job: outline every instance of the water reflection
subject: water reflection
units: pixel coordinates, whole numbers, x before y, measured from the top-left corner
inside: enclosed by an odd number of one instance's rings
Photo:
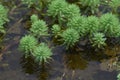
[[[47,80],[49,76],[49,72],[48,67],[47,68],[45,64],[41,64],[41,68],[37,71],[37,74],[38,80]]]
[[[64,57],[64,61],[65,67],[71,70],[75,70],[78,69],[83,70],[87,67],[88,63],[85,59],[82,58],[80,54],[72,53],[69,54],[68,52],[66,55],[65,53],[63,59]]]
[[[20,63],[22,67],[24,72],[29,74],[33,74],[35,72],[36,66],[36,65],[33,58],[30,56],[27,58],[24,57],[26,56],[22,56],[21,58],[21,62]]]
[[[107,56],[109,55],[104,54],[104,51],[100,50],[102,51],[96,51],[98,52],[94,51],[85,49],[87,50],[83,53],[85,54],[82,54],[83,58],[84,58],[88,61],[96,61],[101,62],[101,60],[110,58]]]
[[[21,58],[21,62],[20,63],[22,67],[23,71],[24,72],[28,74],[33,74],[31,75],[35,74],[37,76],[38,80],[47,80],[48,76],[49,76],[49,72],[50,66],[49,67],[48,63],[41,63],[40,65],[35,62],[33,57],[31,56],[30,56],[27,58],[24,57],[26,56],[22,56]]]

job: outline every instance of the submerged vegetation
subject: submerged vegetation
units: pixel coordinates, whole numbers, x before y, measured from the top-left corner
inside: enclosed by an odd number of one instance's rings
[[[47,42],[51,43],[52,39],[51,41],[49,41],[46,39],[51,37],[57,40],[62,42],[63,46],[67,46],[66,47],[67,50],[76,46],[80,43],[81,40],[87,40],[86,45],[88,44],[95,48],[99,49],[103,48],[102,49],[107,45],[106,41],[110,38],[119,38],[120,36],[120,24],[118,16],[111,11],[104,14],[98,15],[100,16],[94,15],[100,12],[98,7],[102,4],[102,1],[98,0],[79,0],[78,3],[78,4],[73,3],[71,4],[65,0],[50,0],[52,1],[47,1],[49,2],[47,8],[46,13],[44,13],[43,17],[47,17],[51,19],[52,21],[52,23],[51,24],[47,24],[47,21],[40,18],[39,14],[32,14],[30,18],[31,26],[29,30],[30,31],[30,35],[34,36],[38,42],[38,44],[42,42]],[[41,61],[41,58],[46,61],[41,53],[38,49],[44,48],[41,45],[41,47],[37,45],[36,51],[31,51],[31,48],[27,47],[29,49],[22,49],[22,50],[33,53],[34,52],[35,52],[37,60],[37,61]],[[36,7],[36,2],[31,0],[27,1],[22,0],[22,2],[28,5],[28,7]],[[81,8],[87,11],[91,10],[91,14],[87,15],[85,15],[82,13],[81,12]],[[110,1],[110,6],[115,8],[119,6],[117,3],[115,6],[112,6],[112,3],[114,3],[114,0]],[[32,45],[31,41],[28,42],[28,44],[24,45],[25,46]],[[36,55],[39,55],[39,53],[41,57],[40,56],[38,59]],[[24,38],[19,42],[21,42],[20,45],[21,45]],[[45,41],[43,41],[43,36],[48,38],[44,38]],[[79,3],[83,5],[79,7]],[[42,3],[42,0],[38,2]],[[45,54],[44,51],[43,53]],[[34,47],[33,45],[32,47]],[[50,51],[48,52],[50,53]],[[48,55],[50,56],[52,55]],[[109,4],[108,5],[109,7]]]
[[[27,10],[29,7],[29,10],[27,16],[22,16],[24,17],[20,20],[27,24],[28,21],[28,24],[29,28],[25,28],[26,30],[26,35],[25,33],[23,37],[19,37],[21,38],[19,44],[19,49],[23,54],[27,60],[31,56],[37,64],[42,65],[40,64],[51,62],[48,60],[53,60],[55,55],[57,54],[53,52],[56,47],[62,47],[64,51],[72,53],[75,53],[71,55],[75,55],[78,53],[82,55],[81,51],[82,52],[88,51],[86,50],[91,48],[92,52],[104,51],[110,45],[114,46],[115,45],[119,46],[120,44],[120,13],[119,15],[120,0],[104,0],[106,1],[98,0],[76,0],[72,2],[69,1],[71,0],[21,0],[21,5],[19,6],[25,6]],[[6,33],[5,27],[4,27],[7,22],[9,21],[8,16],[8,9],[0,3],[0,36]],[[86,58],[90,58],[95,55],[99,56],[99,54],[86,54],[88,53],[84,54],[83,53],[83,57],[88,56],[90,56]],[[74,57],[75,60],[73,62],[70,57],[71,62],[66,63],[68,62],[64,63],[69,65],[64,66],[73,66],[68,63],[72,63],[72,64],[80,58],[81,60],[81,56],[77,59]],[[118,53],[111,55],[107,55],[107,58],[119,57],[119,53],[117,54]],[[105,12],[106,8],[102,11],[101,6],[108,6],[106,7],[110,10]],[[106,53],[104,54],[101,53],[100,55],[106,59]],[[118,72],[117,80],[120,80],[120,73]],[[72,77],[74,75],[74,71],[73,70],[73,74]],[[63,78],[64,76],[66,74],[63,74]],[[76,65],[79,67],[76,62]]]

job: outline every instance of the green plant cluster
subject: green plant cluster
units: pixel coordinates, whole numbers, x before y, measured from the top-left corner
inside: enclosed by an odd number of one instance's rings
[[[54,16],[52,17],[60,16],[61,18],[62,14],[62,13],[65,7],[68,7],[68,3],[64,0],[54,0],[49,4],[48,9],[47,11],[49,16]]]
[[[52,33],[55,37],[56,39],[59,35],[60,37],[61,31],[61,27],[59,25],[55,24],[53,25],[51,31],[52,29]]]
[[[39,20],[37,16],[36,15],[32,15],[31,18],[32,25],[31,26],[30,30],[33,36],[37,36],[35,37],[40,38],[41,36],[45,36],[48,35],[48,28],[46,22],[42,20]]]
[[[65,46],[66,44],[66,48],[69,48],[74,46],[76,42],[78,42],[80,37],[78,32],[75,30],[71,28],[67,29],[63,32],[64,33],[60,35],[62,36]]]
[[[70,36],[73,38],[69,38],[69,36],[64,36],[63,38],[63,34],[66,35],[67,35],[67,29],[69,32],[69,29],[74,29],[79,35],[80,36],[75,36],[80,40],[85,37],[88,37],[89,39],[90,40],[94,38],[96,37],[94,33],[98,34],[103,33],[100,35],[97,35],[100,37],[101,36],[101,42],[100,42],[97,44],[93,40],[94,44],[93,42],[94,45],[95,43],[98,48],[100,48],[102,46],[106,46],[103,44],[102,43],[105,43],[104,39],[106,40],[107,38],[120,37],[120,23],[118,17],[112,13],[108,13],[104,14],[99,17],[93,15],[87,16],[81,15],[80,11],[80,7],[79,9],[78,5],[72,4],[70,4],[64,0],[62,0],[62,2],[59,0],[54,0],[49,4],[48,8],[47,13],[48,11],[48,16],[53,16],[51,17],[56,18],[57,16],[58,24],[61,26],[56,26],[51,29],[54,34],[56,34],[55,37],[58,33],[59,34],[64,42],[62,43],[68,45],[65,47],[70,47],[76,44],[74,43],[77,42],[76,39],[72,39],[75,37],[74,36]],[[81,4],[84,6],[89,7],[94,10],[93,8],[95,8],[99,6],[101,2],[100,0],[80,0]],[[69,42],[68,39],[71,39],[76,40],[74,41]],[[67,21],[68,22],[63,23],[66,19]],[[97,45],[100,45],[101,46],[97,46]],[[103,38],[103,42],[102,40]],[[93,36],[94,34],[94,37]]]
[[[31,23],[33,23],[39,20],[38,16],[34,14],[30,17]]]
[[[99,31],[99,25],[100,27],[99,22],[99,21],[98,17],[94,16],[89,16],[87,19],[86,24],[85,22],[86,26],[86,31],[89,35],[93,35],[93,33],[95,33]]]
[[[110,7],[115,11],[117,11],[117,10],[120,5],[120,0],[111,0],[109,3]]]
[[[24,52],[25,58],[29,57],[27,56],[32,56],[35,58],[35,62],[36,61],[39,63],[43,62],[47,62],[49,58],[50,59],[51,59],[52,53],[51,49],[48,47],[46,43],[41,43],[39,44],[36,38],[30,35],[25,35],[27,36],[22,37],[20,41],[19,49]]]
[[[51,19],[51,24],[47,24],[46,22],[41,19],[39,19],[38,15],[33,14],[30,18],[31,22],[31,26],[29,30],[30,31],[32,36],[29,35],[30,39],[28,38],[29,39],[24,42],[24,38],[28,36],[23,37],[20,42],[21,50],[28,54],[30,53],[34,56],[36,61],[39,62],[43,61],[47,62],[47,59],[50,59],[52,54],[51,49],[44,43],[46,39],[40,40],[42,37],[49,37],[49,39],[47,38],[47,40],[51,42],[53,37],[57,40],[61,41],[62,43],[66,48],[67,49],[71,48],[77,45],[77,43],[81,44],[80,43],[81,40],[85,40],[86,38],[86,44],[91,44],[91,47],[98,48],[102,48],[107,45],[106,43],[107,39],[112,38],[119,38],[120,36],[120,22],[117,16],[112,13],[109,12],[101,15],[92,15],[94,14],[89,15],[85,15],[80,12],[81,11],[78,5],[76,4],[71,4],[69,3],[65,0],[51,0],[51,1],[46,9],[47,15],[43,16],[42,18],[45,20],[49,18]],[[91,8],[92,9],[96,8],[99,6],[100,2],[100,0],[80,0],[82,6]],[[33,41],[36,42],[33,44]],[[39,42],[35,41],[38,40]],[[34,49],[32,48],[35,47]],[[32,42],[32,38],[33,40]],[[23,44],[23,48],[22,46]],[[31,45],[33,46],[30,46]]]
[[[32,33],[21,38],[19,47],[21,51],[23,51],[25,54],[25,58],[27,58],[27,57],[32,55],[35,59],[35,61],[39,62],[37,63],[46,62],[50,59],[51,59],[52,53],[52,52],[50,48],[49,48],[45,42],[40,42],[40,45],[39,43],[39,39],[47,35],[48,35],[48,28],[46,23],[45,22],[45,21],[39,19],[37,15],[33,14],[30,18],[31,22],[31,26],[30,31]]]
[[[101,48],[105,46],[106,46],[106,42],[105,44],[106,39],[103,33],[95,33],[93,37],[91,39],[92,46],[95,47]]]
[[[93,14],[98,8],[98,7],[100,4],[101,3],[100,0],[79,0],[82,6],[92,9],[91,10]]]
[[[70,19],[70,20],[67,24],[68,29],[69,28],[72,28],[76,30],[79,34],[81,36],[85,35],[86,31],[85,33],[86,29],[85,31],[86,22],[86,18],[83,16],[75,16],[74,18]]]
[[[34,36],[27,35],[23,37],[22,38],[20,41],[20,45],[19,46],[20,50],[24,52],[25,53],[25,57],[31,56],[30,55],[31,52],[32,54],[35,47],[38,43],[39,42],[35,39],[37,38],[32,37]]]
[[[9,21],[8,16],[8,9],[4,7],[4,6],[0,4],[0,33],[5,33],[5,31],[4,24]]]
[[[76,16],[79,16],[80,14],[80,10],[78,6],[74,4],[70,4],[64,0],[54,0],[50,3],[52,4],[49,4],[47,12],[48,12],[48,15],[54,17],[55,18],[56,16],[59,21],[60,24],[60,20],[62,22],[67,21],[72,18]]]
[[[43,62],[41,61],[47,62],[49,58],[50,59],[51,59],[52,53],[50,48],[44,43],[40,43],[40,45],[37,45],[39,46],[35,48],[33,53],[33,57],[34,56],[36,61],[39,62]]]
[[[52,1],[50,0],[21,0],[23,4],[25,4],[29,7],[27,8],[33,7],[37,10],[39,10],[40,11],[44,6],[50,2]]]
[[[120,35],[120,24],[119,20],[116,15],[114,15],[111,13],[106,13],[108,14],[103,14],[100,18],[100,26],[101,30],[105,35],[107,37],[119,37]]]

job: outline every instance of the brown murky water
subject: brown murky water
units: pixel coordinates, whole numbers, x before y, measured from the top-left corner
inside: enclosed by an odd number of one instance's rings
[[[100,52],[96,52],[89,48],[86,48],[85,51],[75,51],[69,52],[65,51],[64,47],[62,46],[56,46],[53,50],[54,55],[52,56],[53,60],[48,63],[40,65],[36,64],[32,58],[32,57],[25,59],[23,53],[21,53],[18,49],[19,41],[21,37],[28,33],[26,29],[25,30],[26,25],[27,17],[30,10],[26,8],[27,7],[23,5],[21,6],[19,5],[19,1],[15,4],[19,6],[11,11],[9,14],[10,18],[10,22],[6,25],[7,29],[7,33],[4,38],[3,40],[3,44],[4,48],[0,51],[0,80],[116,80],[117,71],[116,73],[115,68],[116,67],[112,64],[116,61],[116,56],[114,56],[120,52],[120,48],[119,46],[109,47],[105,49],[106,50]],[[55,43],[51,44],[54,45],[54,44]],[[113,56],[111,57],[108,56]]]

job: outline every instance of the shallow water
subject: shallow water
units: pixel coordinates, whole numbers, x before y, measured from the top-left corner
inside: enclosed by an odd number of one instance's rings
[[[3,42],[4,48],[0,51],[2,55],[0,62],[0,80],[116,80],[116,78],[117,72],[116,72],[114,67],[113,66],[109,67],[108,64],[112,65],[113,64],[109,61],[113,59],[114,59],[115,56],[111,57],[106,56],[104,53],[109,54],[116,54],[120,52],[119,46],[105,49],[105,51],[101,52],[94,52],[92,49],[86,48],[86,51],[81,51],[69,52],[65,51],[64,47],[62,46],[56,46],[53,50],[54,55],[52,56],[53,60],[52,60],[48,63],[41,65],[36,64],[32,58],[32,57],[25,59],[23,53],[18,50],[19,41],[21,37],[28,33],[26,29],[24,28],[28,25],[25,24],[27,20],[27,16],[30,10],[28,10],[25,6],[21,6],[19,7],[12,11],[14,12],[9,13],[10,18],[10,22],[7,24],[7,28],[8,30]],[[51,44],[54,45],[54,44],[55,43]]]

